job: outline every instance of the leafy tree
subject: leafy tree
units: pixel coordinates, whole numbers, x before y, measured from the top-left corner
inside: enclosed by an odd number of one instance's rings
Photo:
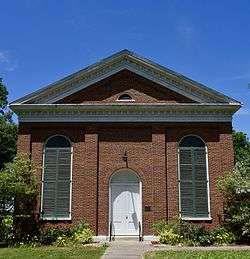
[[[7,98],[8,96],[8,92],[6,88],[2,82],[2,80],[0,77],[0,170],[4,167],[4,163],[12,161],[15,156],[16,152],[17,129],[17,125],[12,121],[12,117],[13,113],[12,112],[8,110],[7,106],[8,102]]]
[[[250,142],[245,133],[233,131],[233,140],[234,148],[235,160],[236,162],[245,161],[250,161]]]
[[[30,213],[26,209],[26,205],[35,201],[36,193],[36,186],[37,188],[35,174],[36,168],[33,163],[29,158],[28,155],[20,155],[15,158],[12,162],[6,163],[4,167],[0,173],[0,211],[5,211],[6,213],[15,211],[15,214],[25,214]],[[18,201],[18,208],[14,208],[14,204],[17,205],[16,201]]]
[[[16,240],[20,240],[29,234],[37,230],[38,227],[35,221],[34,209],[36,204],[37,184],[35,173],[37,168],[33,164],[28,155],[19,155],[12,162],[6,163],[4,167],[0,172],[0,239],[10,242],[9,238],[11,237],[13,242]],[[11,219],[13,219],[13,228],[10,223]]]
[[[234,232],[239,241],[250,242],[250,143],[248,138],[246,134],[242,132],[233,131],[233,138],[235,158],[236,163],[234,169],[230,172],[226,172],[224,176],[220,178],[217,184],[219,189],[223,194],[225,198],[224,211],[224,225],[229,229]]]
[[[237,162],[233,171],[227,173],[221,178],[219,180],[217,184],[219,189],[224,195],[225,199],[224,214],[224,225],[233,232],[239,241],[250,242],[250,164],[247,160],[243,162]]]

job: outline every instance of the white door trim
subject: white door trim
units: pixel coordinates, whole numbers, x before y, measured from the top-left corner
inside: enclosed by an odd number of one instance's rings
[[[131,172],[135,174],[139,180],[139,209],[138,207],[139,213],[138,214],[139,221],[141,225],[141,233],[143,233],[142,215],[142,183],[140,178],[138,174],[133,170],[129,168],[123,168],[114,172],[111,176],[109,180],[109,208],[108,225],[108,235],[109,237],[110,229],[110,224],[112,220],[112,196],[112,190],[111,185],[116,185],[120,186],[127,185],[136,185],[132,183],[111,183],[112,177],[117,173],[120,171],[126,171]]]

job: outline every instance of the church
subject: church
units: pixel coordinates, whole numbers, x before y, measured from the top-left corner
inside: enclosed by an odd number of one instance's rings
[[[241,106],[240,102],[191,79],[127,50],[123,50],[115,54],[45,87],[23,97],[11,103],[10,107],[18,116],[19,123],[18,144],[18,153],[28,153],[38,167],[37,176],[39,183],[39,194],[36,212],[38,220],[43,224],[61,227],[75,225],[82,221],[87,222],[97,237],[106,239],[112,236],[140,236],[148,240],[153,239],[152,225],[162,219],[167,220],[179,218],[213,228],[218,225],[223,216],[223,199],[216,187],[216,180],[234,167],[234,157],[232,137],[232,116]]]

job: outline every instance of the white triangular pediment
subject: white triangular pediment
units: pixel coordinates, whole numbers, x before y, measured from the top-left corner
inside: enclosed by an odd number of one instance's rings
[[[175,72],[159,65],[149,60],[139,56],[127,50],[124,50],[107,58],[65,78],[15,101],[11,104],[52,104],[85,88],[97,82],[113,75],[123,70],[128,70],[132,72],[156,83],[188,98],[199,103],[223,103],[234,104],[239,102],[216,91]]]

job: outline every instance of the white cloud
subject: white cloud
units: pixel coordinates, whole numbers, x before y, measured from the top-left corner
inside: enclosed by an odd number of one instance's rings
[[[7,52],[3,51],[0,51],[0,63],[9,63],[10,59],[9,61],[9,56]]]
[[[14,71],[18,66],[18,62],[12,58],[11,57],[10,53],[7,51],[0,51],[0,68],[9,72]]]

